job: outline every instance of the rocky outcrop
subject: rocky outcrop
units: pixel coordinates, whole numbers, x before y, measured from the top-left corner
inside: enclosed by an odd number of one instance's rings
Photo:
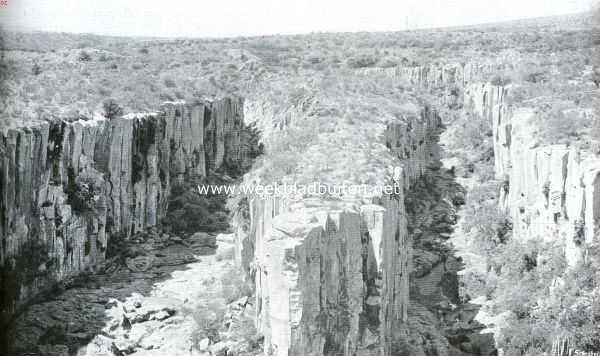
[[[285,108],[285,110],[277,109],[271,100],[260,98],[254,98],[250,99],[246,98],[243,109],[245,122],[250,125],[255,125],[258,130],[261,134],[261,140],[266,141],[281,131],[304,118],[307,113],[316,100],[311,95],[304,98],[290,107]]]
[[[94,270],[105,257],[109,236],[124,239],[132,234],[156,225],[166,213],[171,185],[203,177],[226,162],[245,160],[248,153],[244,145],[242,99],[226,98],[192,105],[179,102],[164,104],[157,113],[132,114],[110,120],[99,116],[86,121],[40,121],[3,128],[0,134],[0,253],[2,269],[2,313],[5,318],[27,299],[54,283],[87,270]]]
[[[360,69],[357,74],[362,75],[366,75],[381,74],[393,78],[400,78],[416,86],[427,88],[440,88],[455,85],[462,87],[470,84],[488,80],[493,73],[506,68],[507,65],[493,62],[479,63],[475,62],[461,63],[457,63],[438,64],[434,64],[419,66],[400,66],[385,68],[376,67]]]
[[[382,128],[381,139],[395,158],[398,167],[389,181],[399,188],[395,194],[369,198],[355,196],[337,200],[327,200],[322,197],[303,198],[253,197],[249,199],[247,211],[236,218],[237,258],[256,284],[257,328],[264,336],[265,353],[272,355],[391,355],[393,346],[403,334],[396,332],[407,322],[409,298],[409,274],[412,269],[411,242],[408,234],[403,189],[419,178],[429,164],[437,158],[436,142],[440,121],[436,112],[426,108],[418,116],[390,123]]]
[[[538,239],[546,241],[563,240],[566,247],[566,256],[569,263],[573,264],[583,257],[585,245],[593,241],[600,222],[600,160],[598,156],[565,144],[551,145],[544,144],[536,133],[535,120],[538,114],[533,108],[511,108],[506,102],[512,87],[501,87],[488,84],[470,87],[465,98],[467,102],[479,116],[493,123],[495,166],[497,177],[503,181],[500,194],[500,201],[503,208],[509,211],[513,221],[513,232],[516,237],[522,239]]]

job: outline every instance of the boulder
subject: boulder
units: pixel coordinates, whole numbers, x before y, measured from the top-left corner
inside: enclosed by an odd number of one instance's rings
[[[210,344],[210,340],[209,338],[205,338],[201,340],[200,341],[198,344],[198,349],[201,351],[206,351],[208,348]]]

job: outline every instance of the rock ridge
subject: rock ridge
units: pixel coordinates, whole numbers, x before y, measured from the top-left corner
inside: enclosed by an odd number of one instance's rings
[[[397,164],[393,177],[388,177],[389,181],[400,187],[400,194],[365,199],[359,196],[334,200],[317,197],[284,198],[280,197],[249,197],[245,212],[235,217],[236,235],[236,258],[255,283],[257,330],[264,335],[265,354],[273,355],[391,355],[398,336],[395,331],[407,321],[409,298],[409,275],[412,269],[411,247],[404,204],[404,191],[424,173],[427,167],[438,159],[437,142],[441,121],[436,111],[425,105],[418,115],[405,121],[391,122],[380,127],[380,137]]]

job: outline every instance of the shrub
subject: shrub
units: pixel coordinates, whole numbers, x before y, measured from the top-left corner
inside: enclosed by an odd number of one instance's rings
[[[548,111],[543,114],[546,119],[542,127],[541,132],[542,137],[548,140],[552,143],[558,143],[563,140],[570,138],[578,139],[584,128],[584,123],[581,119],[576,111],[566,111],[561,103],[556,103]]]
[[[600,68],[595,68],[593,72],[591,73],[590,77],[590,81],[591,81],[595,84],[597,88],[600,88]]]
[[[67,202],[76,213],[81,214],[89,213],[94,211],[95,205],[94,196],[99,192],[100,188],[96,186],[94,180],[90,178],[76,176],[74,169],[72,167],[68,167],[67,172],[68,180],[66,188]]]
[[[171,78],[165,78],[164,81],[165,86],[169,88],[173,88],[177,87],[177,85],[175,81]]]
[[[109,99],[105,101],[104,101],[102,105],[103,109],[103,115],[110,120],[111,120],[120,116],[123,115],[123,109],[118,105],[114,99]]]
[[[79,53],[78,60],[82,62],[87,62],[92,60],[92,58],[90,54],[84,51],[83,51]]]
[[[555,333],[559,336],[566,337],[573,341],[574,348],[586,351],[600,351],[600,330],[597,326],[597,322],[600,318],[600,296],[597,292],[600,288],[600,246],[595,244],[588,246],[587,257],[574,267],[567,270],[564,276],[544,305],[544,317],[559,323],[558,329]]]
[[[462,116],[457,119],[456,126],[461,128],[452,133],[456,136],[452,139],[457,143],[460,144],[460,149],[468,148],[474,151],[483,153],[491,149],[493,150],[493,144],[492,140],[493,132],[490,120],[483,119],[475,116]]]
[[[353,68],[357,68],[372,67],[377,63],[377,59],[373,56],[368,55],[364,54],[360,54],[362,55],[357,55],[352,57],[347,60],[347,63],[348,67]]]
[[[205,338],[209,338],[213,343],[220,342],[220,337],[219,330],[220,330],[225,313],[225,309],[223,305],[217,301],[213,301],[201,306],[197,309],[192,311],[188,310],[191,314],[198,327],[192,335],[192,339],[195,347],[198,348],[198,343]]]
[[[500,245],[506,243],[510,237],[512,228],[512,224],[508,215],[499,210],[496,199],[490,199],[491,196],[495,196],[498,191],[495,185],[488,184],[473,188],[469,193],[467,197],[468,205],[467,209],[469,209],[462,222],[462,226],[465,232],[471,232],[473,246],[480,255],[486,256],[495,253],[495,249]]]
[[[248,282],[244,280],[244,272],[237,267],[231,266],[221,277],[223,286],[222,295],[226,302],[230,303],[239,299],[243,297],[252,295],[252,290]]]
[[[497,312],[510,311],[513,316],[500,331],[499,345],[509,354],[522,355],[536,355],[549,350],[552,339],[558,336],[565,336],[565,332],[576,329],[577,323],[560,325],[560,321],[565,313],[569,314],[565,296],[578,294],[582,290],[580,286],[576,288],[567,282],[572,291],[563,291],[560,286],[562,282],[556,280],[566,272],[566,262],[564,252],[564,245],[531,241],[525,242],[511,241],[495,255],[496,263],[502,266],[499,271],[498,284],[494,296],[494,302]]]
[[[499,86],[504,86],[509,84],[513,81],[509,75],[499,73],[494,75],[489,80],[492,85]]]
[[[294,126],[288,128],[280,134],[273,138],[269,145],[265,155],[264,165],[259,177],[266,182],[277,182],[285,176],[294,174],[301,156],[306,149],[318,139],[318,128],[315,126]]]
[[[533,83],[538,83],[543,82],[546,78],[546,74],[543,70],[539,69],[535,70],[536,69],[531,69],[523,74],[523,80]]]
[[[42,69],[40,65],[38,63],[34,63],[34,65],[32,67],[32,74],[37,76],[38,75],[42,73]]]
[[[174,232],[178,234],[189,235],[199,231],[210,232],[222,231],[229,227],[229,221],[226,206],[226,195],[215,195],[217,194],[200,195],[195,185],[189,184],[182,185],[173,185],[167,214],[162,223],[169,228]],[[215,184],[222,184],[225,182],[211,182]]]

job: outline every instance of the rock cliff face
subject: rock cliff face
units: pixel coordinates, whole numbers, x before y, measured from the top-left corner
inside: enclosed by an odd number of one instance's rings
[[[532,122],[538,114],[531,108],[511,108],[505,102],[510,93],[511,87],[499,87],[488,84],[471,86],[465,95],[466,105],[470,105],[479,116],[493,123],[495,166],[497,177],[504,180],[500,195],[501,206],[509,211],[513,221],[513,230],[516,237],[526,239],[538,239],[547,241],[560,240],[565,242],[567,259],[572,265],[583,256],[585,244],[593,241],[600,222],[600,158],[577,148],[564,145],[543,145],[536,135],[536,128]]]
[[[492,62],[484,63],[470,62],[468,63],[449,63],[441,65],[434,64],[423,66],[401,66],[386,68],[367,68],[359,70],[357,74],[364,75],[370,75],[379,73],[390,77],[403,79],[416,86],[430,88],[438,88],[450,85],[457,85],[461,87],[469,84],[487,80],[489,75],[498,70],[505,68],[507,65]]]
[[[298,199],[270,197],[255,197],[249,200],[247,217],[237,217],[237,258],[256,283],[257,328],[265,337],[265,351],[270,355],[391,355],[400,328],[407,320],[407,309],[409,302],[409,274],[412,270],[411,243],[408,233],[403,191],[423,173],[428,164],[437,159],[437,134],[440,124],[437,113],[427,108],[421,111],[421,115],[403,122],[391,123],[381,133],[383,142],[397,159],[398,167],[391,182],[399,188],[397,194],[365,199],[356,197],[335,201],[326,200],[320,197]]]
[[[209,171],[218,168],[226,161],[238,161],[246,158],[241,129],[243,125],[243,103],[241,99],[227,98],[193,105],[181,103],[165,103],[159,112],[128,115],[110,120],[100,116],[84,122],[42,121],[2,129],[0,136],[0,228],[1,242],[0,246],[3,318],[10,316],[18,306],[40,291],[59,281],[87,270],[94,270],[105,257],[109,236],[125,239],[133,233],[158,224],[167,211],[167,200],[172,184],[206,176]]]

